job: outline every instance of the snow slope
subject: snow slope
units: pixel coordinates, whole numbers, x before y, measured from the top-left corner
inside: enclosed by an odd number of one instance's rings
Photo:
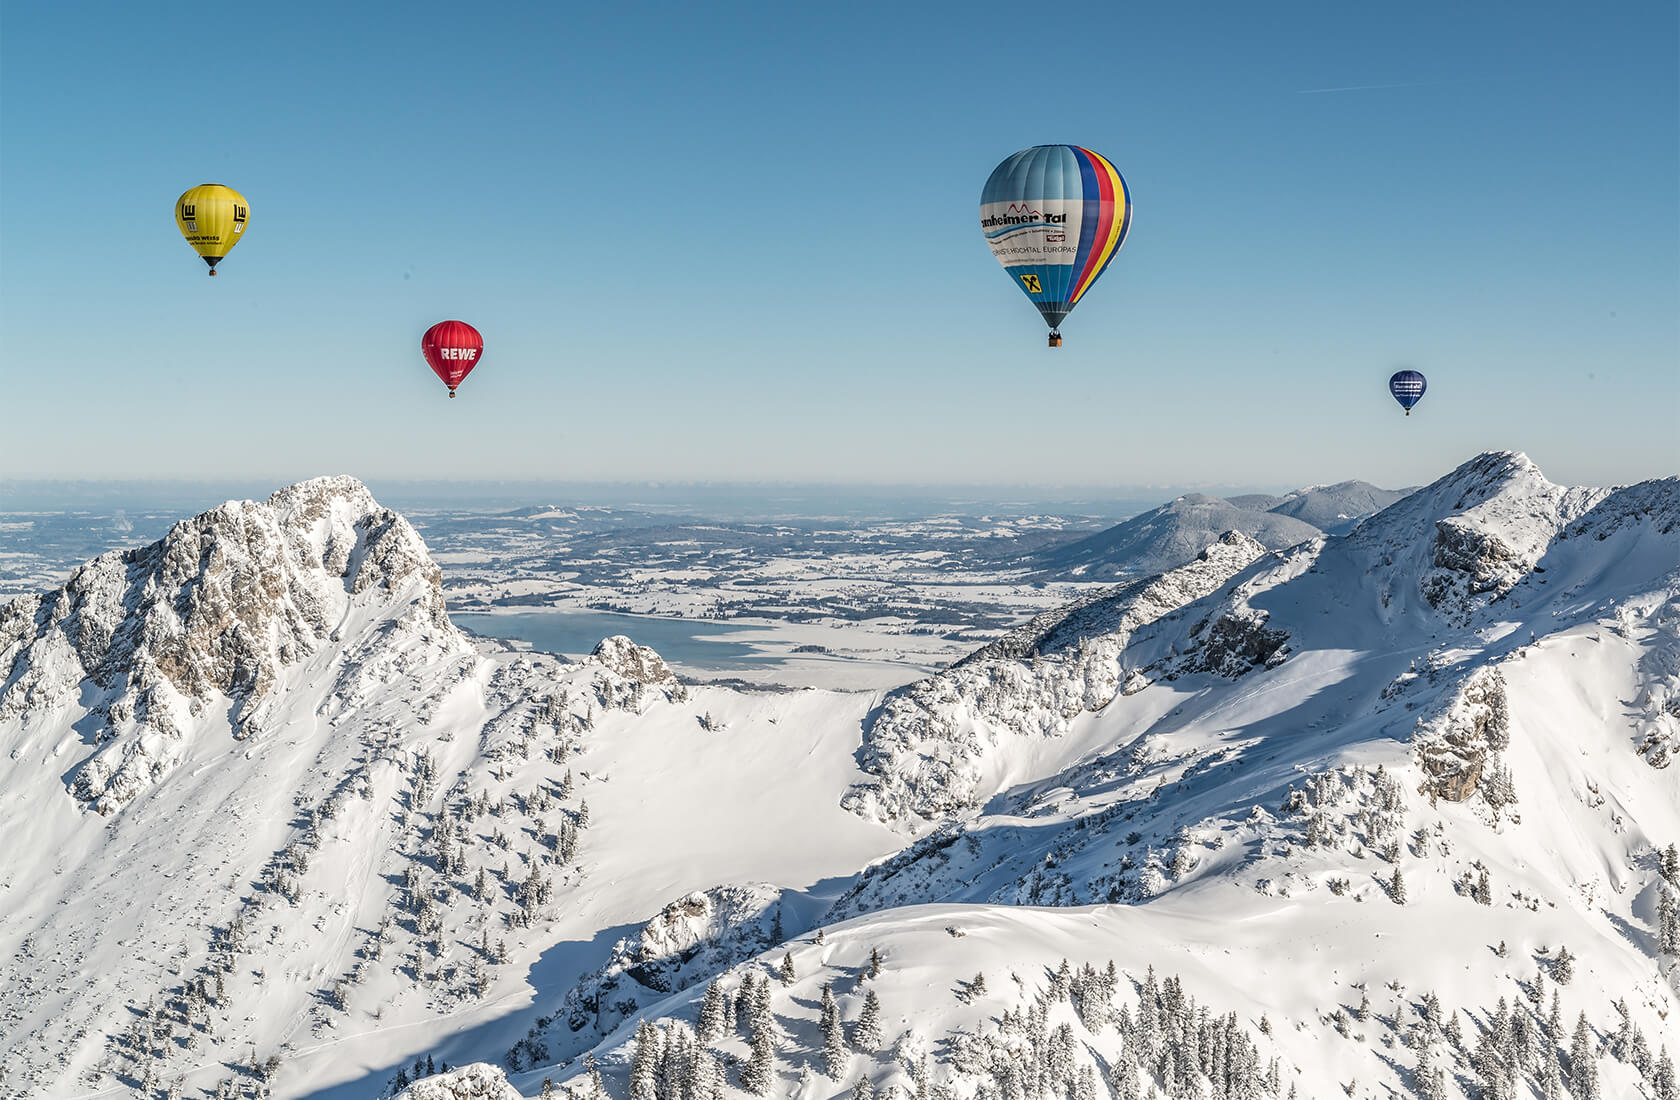
[[[409,526],[345,478],[303,483],[260,503],[234,503],[178,525],[158,545],[89,563],[61,591],[0,609],[0,747],[5,751],[0,821],[0,940],[5,1096],[121,1095],[144,1085],[207,1093],[240,1084],[301,1096],[342,1081],[358,1096],[379,1091],[395,1063],[461,1030],[499,1056],[526,1028],[532,973],[572,974],[607,960],[615,929],[646,918],[674,898],[732,881],[779,884],[791,917],[827,904],[823,883],[893,849],[892,835],[841,810],[835,794],[857,778],[850,739],[822,735],[860,722],[869,697],[818,692],[748,694],[679,685],[653,651],[611,638],[582,664],[467,642],[446,621],[435,568]],[[507,1039],[475,1032],[503,1020]]]
[[[1607,490],[1552,486],[1521,454],[1477,458],[1340,535],[1275,552],[1233,532],[1188,565],[1040,617],[954,667],[885,697],[817,691],[757,693],[681,685],[651,650],[611,638],[582,663],[465,642],[447,623],[419,540],[348,478],[311,483],[188,521],[155,547],[92,564],[60,592],[0,608],[0,746],[6,748],[0,860],[0,1037],[3,1096],[126,1095],[137,1088],[362,1097],[389,1092],[418,1056],[503,1066],[522,1095],[565,1089],[579,1100],[708,1100],[740,1090],[804,1100],[901,1088],[925,1100],[1206,1096],[1474,1095],[1490,1075],[1501,1095],[1544,1095],[1550,1076],[1610,1096],[1658,1096],[1662,1049],[1680,1055],[1680,974],[1662,942],[1662,853],[1680,827],[1680,479]],[[503,1070],[474,1065],[411,1085],[415,1097],[503,1096]]]
[[[1661,849],[1680,839],[1680,775],[1671,766],[1680,592],[1680,479],[1604,491],[1554,487],[1520,454],[1488,454],[1368,519],[1348,537],[1312,541],[1282,556],[1251,553],[1199,596],[1154,617],[1071,609],[888,701],[870,725],[861,757],[873,778],[848,796],[852,809],[909,831],[909,846],[866,870],[825,916],[822,930],[729,971],[719,985],[738,990],[748,969],[774,974],[789,953],[796,980],[773,986],[777,1096],[830,1095],[859,1086],[927,1091],[915,1080],[925,1051],[932,1085],[960,1096],[1014,1095],[1013,1073],[1075,1096],[1091,1064],[1096,1095],[1170,1086],[1165,1074],[1201,1071],[1167,1057],[1135,1021],[1150,966],[1219,1014],[1235,1013],[1234,1030],[1196,1028],[1204,1044],[1251,1042],[1258,1080],[1201,1082],[1216,1095],[1268,1096],[1272,1057],[1280,1090],[1306,1096],[1479,1095],[1483,1085],[1542,1096],[1548,1077],[1607,1096],[1659,1095],[1660,1049],[1680,1053],[1680,970],[1659,942],[1658,917]],[[621,1096],[639,1046],[681,1053],[702,1001],[693,987],[624,1025],[594,1052],[607,1092]],[[831,981],[846,1022],[860,1010],[860,968],[872,949],[889,959],[879,998],[890,1023],[865,1055],[854,1050],[832,1076],[821,1032],[820,984]],[[1087,1020],[1052,977],[1062,958],[1119,973]],[[547,1075],[584,1097],[597,1091],[576,1062],[514,1078],[529,1093]],[[745,1063],[751,1025],[711,1046]],[[1073,704],[1039,722],[1047,698]],[[999,1012],[1047,1013],[1044,1026]],[[986,999],[970,995],[975,974],[985,974]],[[1056,1020],[1077,1024],[1058,1049]]]

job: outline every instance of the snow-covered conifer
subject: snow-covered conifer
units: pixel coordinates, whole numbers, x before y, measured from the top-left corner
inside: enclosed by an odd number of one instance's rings
[[[778,971],[778,975],[783,984],[790,984],[797,979],[793,961],[790,952],[784,954]]]
[[[659,1035],[647,1020],[643,1019],[639,1025],[635,1037],[635,1050],[632,1056],[630,1070],[629,1093],[631,1100],[659,1100],[657,1085],[657,1072],[659,1057]]]
[[[1659,952],[1666,954],[1680,954],[1680,905],[1671,891],[1665,885],[1659,891],[1658,910]]]
[[[881,1044],[880,1009],[879,998],[872,987],[867,994],[853,1033],[853,1045],[860,1053],[873,1054],[879,1050]]]
[[[751,1057],[741,1072],[741,1087],[751,1094],[762,1096],[769,1092],[774,1076],[774,1049],[769,1026],[754,1029]]]
[[[702,1042],[710,1042],[723,1034],[725,1022],[725,998],[720,985],[714,980],[706,987],[697,1021],[698,1036]]]
[[[1559,951],[1552,968],[1554,981],[1560,985],[1568,985],[1573,977],[1573,970],[1574,958],[1565,946],[1560,946]]]
[[[1573,1100],[1601,1100],[1597,1069],[1595,1043],[1584,1013],[1579,1014],[1571,1042],[1569,1064],[1569,1094]]]
[[[860,1074],[852,1093],[852,1100],[873,1100],[874,1092],[870,1077],[866,1074]]]
[[[1663,878],[1676,888],[1680,888],[1680,845],[1671,842],[1664,850],[1660,859],[1660,872]]]

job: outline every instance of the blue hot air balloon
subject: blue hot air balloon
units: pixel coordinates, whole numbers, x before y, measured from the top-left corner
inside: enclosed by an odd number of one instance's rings
[[[1427,387],[1425,376],[1416,370],[1407,369],[1394,373],[1389,382],[1389,389],[1396,401],[1405,409],[1408,416],[1412,407],[1420,401]]]
[[[1050,347],[1062,344],[1058,326],[1118,253],[1131,225],[1132,201],[1125,182],[1110,161],[1086,148],[1067,145],[1046,145],[1016,153],[997,166],[983,188],[979,221],[990,249],[1011,278],[1040,311],[1051,330]]]

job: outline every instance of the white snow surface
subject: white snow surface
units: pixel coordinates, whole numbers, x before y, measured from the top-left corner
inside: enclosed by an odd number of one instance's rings
[[[1680,973],[1657,943],[1658,855],[1680,832],[1680,478],[1606,490],[1554,487],[1521,454],[1482,455],[1338,536],[1276,554],[1233,534],[1193,564],[1042,617],[949,670],[892,693],[750,692],[678,684],[653,651],[616,638],[576,664],[463,639],[446,621],[435,569],[414,531],[349,478],[321,479],[182,522],[155,546],[90,562],[61,591],[0,606],[0,1042],[3,1097],[128,1095],[138,1086],[211,1096],[229,1083],[286,1096],[378,1096],[417,1055],[510,1068],[472,1065],[410,1085],[411,1098],[537,1095],[545,1078],[579,1098],[626,1096],[637,1027],[647,1021],[679,1048],[709,982],[728,990],[791,959],[793,980],[771,982],[777,1058],[769,1096],[827,1098],[869,1082],[914,1091],[920,1066],[956,1100],[994,1096],[1026,1055],[1008,1014],[1039,1006],[1107,1095],[1136,1044],[1114,1024],[1152,969],[1231,1022],[1303,1097],[1413,1095],[1423,994],[1434,993],[1467,1037],[1428,1045],[1454,1096],[1473,1090],[1469,1053],[1500,998],[1535,1017],[1559,993],[1565,1044],[1579,1012],[1593,1029],[1603,1096],[1637,1096],[1650,1087],[1617,1052],[1618,1001],[1651,1048],[1680,1054]],[[850,1028],[869,989],[880,997],[882,1039],[826,1076],[817,1016],[828,983]],[[1054,973],[1062,960],[1118,970],[1118,987],[1075,1010]],[[612,989],[629,1007],[578,1024],[570,1010]],[[742,1064],[750,1047],[733,1026],[709,1045]],[[1562,947],[1574,958],[1572,982],[1558,984]]]

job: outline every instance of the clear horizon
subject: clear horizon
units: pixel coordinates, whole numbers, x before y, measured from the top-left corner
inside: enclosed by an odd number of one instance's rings
[[[7,6],[0,20],[0,329],[6,346],[0,476],[7,479],[203,479],[284,484],[332,470],[367,480],[1284,488],[1356,478],[1387,487],[1426,483],[1483,450],[1522,450],[1559,484],[1622,484],[1680,471],[1680,114],[1674,5],[1373,8],[1065,9],[1066,23],[1102,49],[1005,64],[996,51],[1004,5],[826,10],[735,5],[576,12],[516,6],[474,12],[424,1],[391,12],[333,8],[330,36],[297,9],[242,9],[232,63],[216,73],[182,62],[181,24],[142,7]],[[1138,208],[1124,251],[1064,325],[1066,347],[1046,350],[1042,322],[989,255],[975,222],[980,186],[997,162],[1024,146],[1065,140],[1096,148],[1126,176]],[[182,190],[208,180],[237,186],[251,202],[250,235],[211,278],[177,233],[168,208]],[[445,317],[472,321],[485,336],[484,361],[450,402],[419,356],[420,332]],[[1430,391],[1409,418],[1391,402],[1384,383],[1401,366],[1424,371]]]

